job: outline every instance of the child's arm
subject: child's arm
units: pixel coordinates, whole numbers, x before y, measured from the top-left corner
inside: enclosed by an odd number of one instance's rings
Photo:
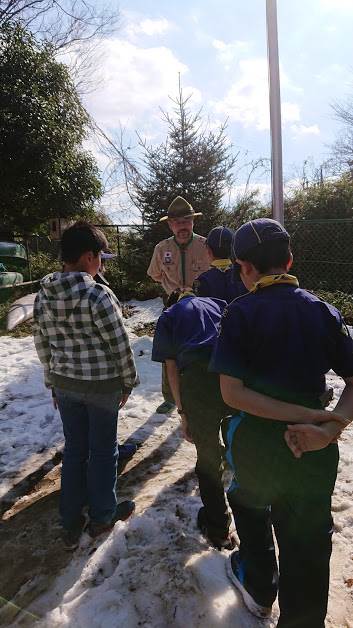
[[[337,439],[343,430],[353,419],[353,377],[345,378],[345,387],[334,410],[336,416],[338,415],[342,418],[342,422],[330,421],[319,426],[315,425],[289,425],[285,437],[286,443],[296,457],[300,458],[302,454],[308,451],[313,451],[321,449]]]
[[[246,387],[241,379],[220,374],[220,384],[222,396],[225,403],[231,407],[260,417],[284,422],[307,423],[318,423],[335,420],[341,421],[340,416],[328,411],[308,408],[300,405],[280,401],[255,391]]]
[[[110,294],[105,293],[98,303],[96,303],[93,309],[94,313],[94,321],[103,339],[108,346],[116,364],[123,384],[123,392],[131,392],[137,381],[137,374],[134,359],[129,340],[118,304],[112,299]]]
[[[181,419],[181,423],[183,435],[186,440],[190,442],[193,442],[191,435],[189,431],[187,421],[187,417],[184,411],[183,411],[180,394],[180,382],[179,371],[175,360],[169,359],[165,361],[169,385]]]
[[[46,387],[51,388],[52,386],[50,379],[50,363],[51,353],[49,341],[47,335],[45,335],[41,327],[39,320],[40,313],[39,308],[39,301],[40,297],[38,293],[34,303],[33,318],[33,326],[34,342],[36,350],[38,357],[44,368],[44,380]]]

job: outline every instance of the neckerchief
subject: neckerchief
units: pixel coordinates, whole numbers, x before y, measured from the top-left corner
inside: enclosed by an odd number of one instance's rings
[[[224,271],[231,267],[232,263],[230,259],[216,259],[211,262],[211,266],[217,268],[222,271]]]
[[[261,278],[256,282],[255,282],[253,286],[249,292],[255,292],[260,289],[268,287],[273,285],[284,284],[288,284],[297,287],[299,287],[298,279],[294,276],[289,274],[284,273],[282,274],[268,275]]]
[[[184,289],[186,282],[186,272],[185,255],[187,247],[190,245],[194,238],[194,233],[192,233],[192,235],[190,239],[187,243],[183,244],[179,244],[176,240],[175,236],[174,235],[174,240],[180,251],[181,264],[181,268],[182,284]]]

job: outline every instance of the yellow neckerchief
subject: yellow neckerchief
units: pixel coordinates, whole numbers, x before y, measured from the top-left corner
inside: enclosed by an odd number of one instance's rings
[[[262,288],[268,287],[273,285],[284,284],[288,284],[299,288],[299,283],[296,277],[289,274],[284,273],[282,274],[268,275],[261,278],[256,282],[255,282],[253,286],[249,292],[253,293]]]
[[[216,259],[211,262],[211,266],[217,268],[222,271],[224,271],[228,269],[232,264],[232,263],[230,259]]]

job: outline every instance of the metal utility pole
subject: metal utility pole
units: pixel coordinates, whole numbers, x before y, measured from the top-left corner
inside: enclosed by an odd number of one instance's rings
[[[277,5],[276,0],[266,0],[267,41],[268,51],[269,87],[270,118],[271,138],[271,168],[272,190],[272,212],[273,218],[277,220],[282,224],[284,223],[283,194],[282,146],[281,117],[280,81],[279,66],[278,37],[277,20]]]

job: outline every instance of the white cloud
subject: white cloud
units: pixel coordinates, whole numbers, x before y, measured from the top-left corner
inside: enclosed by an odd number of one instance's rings
[[[154,116],[160,118],[159,107],[169,106],[170,102],[168,96],[173,96],[177,93],[178,85],[178,74],[185,75],[188,71],[188,67],[179,60],[170,49],[162,46],[146,48],[138,47],[130,42],[119,39],[112,39],[104,41],[103,62],[101,70],[102,80],[102,87],[86,97],[85,102],[87,108],[99,124],[111,129],[116,128],[121,124],[126,127],[135,128],[138,120],[140,125],[148,115],[150,120]],[[200,91],[185,85],[184,94],[193,93],[193,102],[201,101]]]
[[[321,7],[327,10],[332,10],[336,12],[340,10],[346,11],[345,10],[353,11],[353,1],[351,0],[321,0]]]
[[[228,116],[231,121],[238,121],[245,127],[254,127],[259,130],[268,130],[270,126],[269,109],[268,77],[267,60],[264,58],[254,58],[240,61],[239,66],[240,77],[232,86],[225,96],[223,100],[213,102],[212,104],[216,113]],[[284,101],[282,104],[282,120],[283,124],[300,121],[300,109],[298,104]],[[283,82],[288,84],[288,79],[282,71]]]
[[[250,46],[249,42],[237,40],[228,44],[220,40],[213,40],[212,45],[217,51],[217,57],[227,71],[231,68],[233,62],[238,60],[240,54],[245,52],[249,50]]]
[[[338,82],[341,85],[345,85],[350,88],[352,84],[352,72],[350,68],[346,66],[341,65],[337,63],[331,63],[324,68],[321,72],[315,75],[316,81],[322,85],[326,86],[332,84],[336,90]]]
[[[259,182],[255,182],[247,185],[245,184],[238,184],[233,186],[231,192],[230,198],[230,202],[234,204],[235,203],[246,194],[250,194],[257,191],[260,201],[265,203],[268,202],[271,196],[271,183]]]
[[[144,35],[149,36],[161,35],[171,30],[173,27],[172,23],[165,18],[155,19],[145,18],[135,22],[131,21],[125,28],[125,31],[128,36]]]
[[[291,130],[292,130],[295,136],[317,135],[317,136],[321,134],[320,129],[318,125],[316,124],[308,126],[307,126],[303,124],[295,124],[291,126]]]

